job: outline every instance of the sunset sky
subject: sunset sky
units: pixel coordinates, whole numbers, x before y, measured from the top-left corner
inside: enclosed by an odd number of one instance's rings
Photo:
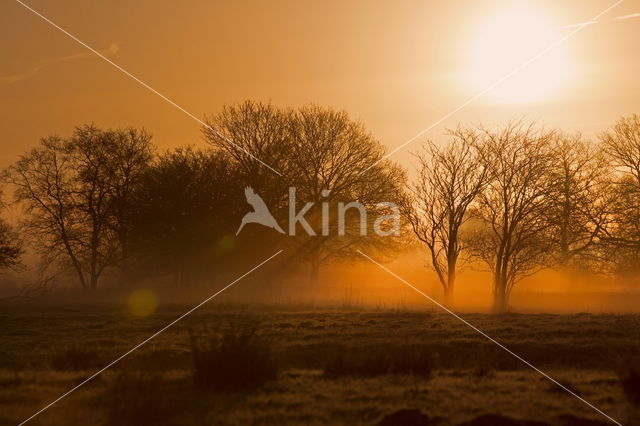
[[[312,102],[344,109],[360,120],[390,149],[397,147],[536,54],[613,4],[613,0],[512,2],[508,1],[331,1],[315,2],[281,1],[262,2],[144,1],[73,1],[57,2],[30,0],[26,3],[198,117],[219,111],[221,105],[251,99],[293,106]],[[0,130],[3,136],[0,165],[5,166],[47,134],[69,135],[74,125],[91,122],[104,127],[135,126],[150,129],[161,148],[187,144],[202,145],[199,124],[14,1],[0,3],[2,21],[0,45]],[[476,100],[425,134],[430,138],[441,141],[444,129],[461,121],[490,123],[510,118],[525,117],[568,130],[580,130],[591,136],[623,115],[640,112],[640,14],[640,2],[626,0],[500,86]],[[392,157],[406,163],[415,143]]]

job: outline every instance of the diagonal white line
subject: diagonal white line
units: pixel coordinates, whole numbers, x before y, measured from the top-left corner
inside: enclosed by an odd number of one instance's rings
[[[186,317],[199,308],[253,272],[280,254],[284,250],[280,250],[227,285],[192,308],[135,346],[113,361],[80,383],[66,392],[50,403],[19,424],[19,426],[23,425],[61,400],[108,369],[151,340]]]
[[[75,41],[129,77],[185,114],[197,122],[211,131],[217,136],[229,143],[239,150],[243,152],[276,174],[282,177],[281,173],[248,151],[243,147],[237,144],[199,118],[158,91],[119,65],[114,62],[104,55],[58,25],[20,0],[14,0],[19,4],[33,13]]]
[[[547,374],[493,338],[454,312],[408,282],[387,268],[359,250],[355,250],[360,254],[367,259],[387,272],[424,297],[481,335],[525,364],[529,367],[543,376],[590,407],[618,426],[622,426],[622,424],[612,418],[604,412]]]
[[[530,64],[546,54],[553,49],[573,36],[587,26],[593,21],[597,20],[609,11],[617,6],[625,0],[619,0],[614,3],[585,23],[579,24],[577,28],[555,42],[507,74],[483,90],[476,94],[448,113],[415,135],[399,146],[388,153],[365,169],[359,173],[359,175],[364,173],[386,159],[413,142],[435,127],[461,110],[517,73]]]

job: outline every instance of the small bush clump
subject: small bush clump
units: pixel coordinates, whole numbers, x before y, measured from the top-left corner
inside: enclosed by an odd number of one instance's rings
[[[630,350],[622,356],[617,365],[617,371],[620,383],[623,390],[629,401],[637,405],[640,405],[640,349],[636,348]]]
[[[327,358],[324,368],[324,373],[329,376],[375,376],[389,374],[407,374],[427,377],[431,375],[434,367],[433,357],[431,352],[428,348],[420,346],[400,346],[380,345],[376,346],[353,348],[343,348],[334,352]]]
[[[275,379],[277,375],[277,368],[273,360],[271,350],[264,340],[257,335],[257,328],[248,326],[234,326],[215,333],[208,333],[207,335],[198,337],[192,334],[191,342],[194,370],[194,384],[197,389],[204,389],[222,391],[238,391],[256,388],[271,380]]]
[[[98,368],[102,366],[102,361],[100,355],[96,350],[77,347],[68,347],[54,354],[50,361],[51,368],[55,370],[66,371],[78,371]]]

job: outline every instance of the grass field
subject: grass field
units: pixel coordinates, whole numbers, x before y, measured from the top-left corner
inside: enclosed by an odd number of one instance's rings
[[[32,420],[29,424],[64,425],[109,424],[117,425],[302,424],[372,425],[398,410],[421,410],[398,413],[382,424],[502,425],[515,424],[593,425],[614,423],[447,314],[424,312],[359,310],[353,311],[281,308],[244,308],[212,305],[203,307]],[[0,314],[0,423],[16,425],[186,311],[188,307],[166,307],[146,319],[133,318],[124,311],[104,308],[55,308],[35,310],[4,305]],[[503,315],[465,314],[465,318],[621,423],[640,424],[634,400],[640,391],[637,381],[637,346],[640,342],[640,316],[597,314],[554,315],[510,314]],[[485,415],[497,415],[531,423],[513,422]]]

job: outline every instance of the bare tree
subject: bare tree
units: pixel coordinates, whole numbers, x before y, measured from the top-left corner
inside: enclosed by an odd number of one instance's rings
[[[634,114],[629,117],[623,117],[610,129],[601,133],[600,138],[606,153],[618,172],[634,180],[636,185],[640,188],[640,115]]]
[[[132,215],[135,210],[134,202],[143,178],[154,156],[154,149],[151,143],[151,135],[143,129],[127,128],[115,130],[104,130],[101,137],[103,146],[108,149],[103,150],[100,167],[106,168],[109,177],[112,194],[112,201],[111,212],[108,224],[117,235],[120,250],[121,266],[125,272],[129,272],[129,261],[131,254],[130,245],[132,222]]]
[[[373,235],[360,235],[361,224],[370,229],[375,223],[376,216],[388,214],[389,206],[379,204],[397,200],[404,177],[403,171],[388,161],[381,161],[384,154],[383,148],[361,124],[351,119],[346,112],[310,105],[294,110],[253,102],[246,102],[237,106],[225,107],[220,114],[208,119],[209,126],[203,129],[205,140],[224,152],[237,166],[239,177],[245,185],[253,187],[264,200],[275,217],[281,221],[288,217],[290,208],[297,209],[289,197],[289,187],[295,187],[295,203],[300,207],[312,204],[304,214],[302,224],[308,224],[308,228],[281,243],[290,245],[297,258],[308,260],[311,266],[310,279],[312,284],[317,282],[321,263],[333,259],[346,259],[357,256],[356,247],[385,247],[383,243]],[[354,208],[346,209],[341,234],[336,214],[341,202],[343,207],[354,201],[365,207],[366,211],[363,215]],[[255,161],[245,150],[255,155],[282,173],[280,177]],[[322,230],[323,205],[326,209],[327,226]],[[386,238],[385,245],[390,245],[393,238]],[[291,224],[294,232],[299,228]],[[315,235],[308,239],[309,231]]]
[[[509,297],[515,284],[521,279],[536,272],[547,263],[552,239],[548,236],[549,226],[544,215],[549,206],[550,193],[549,174],[551,156],[550,145],[555,133],[518,122],[511,122],[498,130],[480,129],[481,137],[477,146],[488,172],[488,185],[480,195],[474,212],[483,224],[471,240],[474,254],[487,263],[493,274],[494,310],[501,313],[507,309]]]
[[[22,247],[22,242],[20,238],[13,228],[1,218],[0,221],[0,271],[8,269],[13,270],[20,267],[21,263],[21,257],[24,251]]]
[[[567,134],[557,133],[551,143],[550,186],[551,184],[550,204],[546,212],[558,257],[557,261],[564,266],[586,266],[598,258],[597,244],[606,231],[610,216],[612,198],[608,195],[611,176],[608,160],[599,147],[582,139],[580,134]]]
[[[387,160],[383,160],[384,150],[382,146],[361,123],[351,119],[345,111],[338,111],[314,105],[309,105],[301,108],[291,115],[290,127],[291,137],[291,155],[288,170],[290,180],[296,187],[296,202],[300,204],[312,203],[307,216],[315,236],[309,238],[305,236],[298,239],[300,252],[311,262],[310,279],[312,286],[318,282],[320,265],[324,262],[338,259],[345,260],[357,255],[356,249],[383,251],[392,250],[397,244],[391,223],[386,223],[387,228],[380,233],[373,232],[376,220],[385,215],[392,215],[390,203],[398,204],[405,177],[404,172],[395,164]],[[357,202],[359,207],[348,207],[351,202]]]
[[[244,184],[255,189],[273,210],[286,209],[285,201],[288,187],[291,183],[288,179],[288,168],[291,152],[291,142],[289,136],[290,110],[278,108],[270,104],[247,101],[238,105],[225,106],[220,113],[206,118],[207,127],[203,127],[202,131],[205,141],[226,154],[235,165]],[[280,173],[281,177],[254,159],[258,158]]]
[[[468,209],[486,184],[486,169],[480,159],[475,148],[479,134],[475,132],[459,128],[449,133],[453,140],[447,145],[440,148],[430,142],[426,144],[423,151],[417,155],[418,161],[418,176],[412,191],[403,204],[403,212],[418,239],[427,246],[432,266],[443,288],[446,306],[453,306],[455,282],[458,264],[464,245],[461,236],[462,227],[469,218]]]
[[[22,266],[21,259],[24,252],[23,247],[23,242],[20,236],[13,227],[2,218],[0,218],[0,271],[5,270],[14,270],[18,269]],[[2,198],[2,190],[0,187],[0,211],[4,210],[6,206]]]
[[[613,221],[606,229],[606,234],[603,239],[608,246],[608,253],[613,261],[612,267],[615,272],[635,276],[640,268],[640,115],[634,114],[628,117],[623,117],[613,126],[599,135],[604,150],[615,171],[615,178],[610,186],[613,200],[611,216]]]
[[[36,249],[51,262],[63,255],[72,265],[78,276],[81,286],[86,289],[88,285],[78,252],[81,246],[79,239],[81,224],[74,210],[75,201],[72,186],[72,168],[69,157],[65,154],[62,139],[54,136],[42,139],[39,147],[24,155],[7,170],[7,181],[15,186],[15,200],[24,204],[26,217],[23,223],[24,228],[37,244]]]
[[[15,199],[24,205],[26,215],[24,227],[34,240],[36,248],[47,262],[60,261],[71,264],[83,289],[96,290],[99,279],[107,268],[116,264],[122,259],[120,241],[113,225],[117,217],[118,188],[122,189],[125,177],[120,171],[123,165],[118,163],[123,158],[120,154],[122,139],[116,136],[130,131],[104,131],[92,126],[81,126],[76,129],[71,138],[63,139],[55,136],[44,138],[39,146],[23,156],[7,170],[7,181],[15,186]]]
[[[611,186],[611,195],[612,199],[610,224],[606,228],[606,232],[602,239],[603,255],[601,266],[607,271],[632,281],[637,281],[640,270],[640,190],[635,179],[627,175],[621,175]]]

